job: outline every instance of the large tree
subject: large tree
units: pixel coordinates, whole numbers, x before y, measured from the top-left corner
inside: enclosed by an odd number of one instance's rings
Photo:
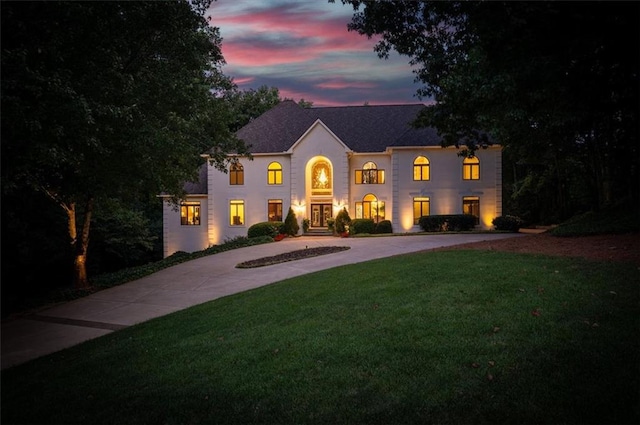
[[[109,200],[133,202],[145,195],[164,192],[181,196],[184,182],[194,180],[201,160],[199,154],[213,147],[211,161],[222,170],[226,168],[226,152],[245,153],[244,145],[231,135],[225,121],[227,114],[222,100],[214,94],[230,87],[230,82],[220,71],[222,60],[219,32],[204,19],[207,1],[175,1],[171,2],[2,2],[2,197],[33,190],[45,194],[63,210],[74,260],[74,286],[80,288],[88,286],[86,263],[92,215],[97,203]],[[7,209],[21,206],[3,204],[3,220]]]
[[[620,198],[638,200],[639,173],[638,166],[638,90],[639,24],[640,8],[637,2],[489,2],[392,1],[377,2],[342,1],[353,5],[355,12],[349,29],[379,40],[375,49],[382,58],[392,50],[407,56],[415,67],[416,80],[424,84],[417,94],[435,101],[422,118],[419,124],[435,126],[444,137],[444,145],[462,145],[464,154],[472,154],[478,146],[494,141],[504,145],[506,159],[514,164],[515,180],[514,193],[525,198],[533,193],[549,192],[544,203],[561,219],[581,208],[605,206]]]

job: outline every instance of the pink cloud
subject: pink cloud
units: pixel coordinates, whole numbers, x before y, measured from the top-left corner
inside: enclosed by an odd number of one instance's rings
[[[348,88],[361,89],[371,89],[377,87],[377,85],[373,83],[361,82],[348,81],[343,79],[334,79],[329,81],[323,82],[315,85],[315,87],[323,89],[328,89],[339,90]]]

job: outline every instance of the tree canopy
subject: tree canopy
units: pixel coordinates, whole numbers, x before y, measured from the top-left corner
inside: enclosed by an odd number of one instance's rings
[[[408,57],[415,70],[415,80],[424,84],[417,94],[435,101],[417,124],[435,126],[443,136],[445,146],[454,145],[463,147],[460,153],[470,155],[485,143],[497,142],[504,146],[505,158],[515,165],[513,195],[535,210],[537,202],[529,195],[547,191],[548,215],[553,211],[562,219],[579,209],[603,206],[622,198],[638,200],[638,60],[640,52],[639,5],[634,2],[488,2],[392,1],[378,2],[342,1],[353,5],[355,13],[348,29],[379,39],[374,50],[384,59],[392,49]]]
[[[66,214],[70,242],[76,257],[76,284],[86,286],[86,270],[82,270],[86,256],[91,218],[95,203],[110,199],[133,202],[141,197],[164,192],[181,196],[184,182],[194,180],[202,160],[199,155],[207,150],[214,153],[210,159],[217,168],[226,169],[227,152],[245,154],[245,146],[229,131],[224,101],[213,94],[229,88],[232,82],[219,70],[224,61],[220,49],[221,37],[202,15],[208,2],[2,2],[2,196],[35,189],[52,198]]]

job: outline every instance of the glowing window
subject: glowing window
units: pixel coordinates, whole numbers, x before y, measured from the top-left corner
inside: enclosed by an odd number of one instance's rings
[[[384,184],[385,173],[384,170],[379,170],[374,162],[369,161],[364,164],[362,169],[358,170],[355,170],[355,184]]]
[[[463,180],[479,180],[479,162],[478,158],[474,156],[470,158],[465,158],[463,162]]]
[[[368,194],[364,196],[364,197],[362,202],[356,202],[356,218],[373,219],[377,223],[380,221],[385,220],[385,205],[384,201],[378,201],[376,196],[372,194]]]
[[[421,217],[430,215],[430,197],[417,197],[413,199],[414,224],[418,224]]]
[[[244,200],[230,200],[230,225],[235,226],[240,226],[244,224]]]
[[[430,165],[429,161],[426,157],[422,156],[418,156],[414,161],[413,166],[413,181],[425,181],[430,180]]]
[[[268,185],[281,185],[283,181],[283,177],[282,168],[281,164],[277,162],[271,162],[268,167]]]
[[[181,203],[180,207],[181,225],[200,225],[200,202],[185,202]]]
[[[229,173],[230,181],[230,185],[244,185],[244,173],[243,166],[239,163],[235,163],[230,166]]]
[[[282,199],[268,199],[268,221],[282,221]]]
[[[467,214],[474,215],[476,220],[476,225],[480,224],[479,223],[480,209],[480,202],[479,197],[463,197],[463,214]]]
[[[330,195],[332,192],[332,177],[331,168],[329,164],[325,161],[317,161],[313,166],[311,172],[312,172],[311,179],[312,191],[312,195]]]

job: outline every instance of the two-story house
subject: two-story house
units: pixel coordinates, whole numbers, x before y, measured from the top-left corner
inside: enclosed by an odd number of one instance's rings
[[[243,157],[225,173],[207,164],[202,167],[200,181],[186,186],[188,194],[178,209],[164,201],[163,221],[164,255],[168,256],[177,251],[193,252],[238,236],[246,236],[248,228],[253,224],[266,221],[284,221],[291,206],[301,226],[304,218],[309,219],[311,228],[326,228],[328,218],[333,217],[344,207],[352,218],[370,218],[376,221],[390,220],[394,233],[419,232],[418,219],[425,215],[469,213],[476,216],[478,228],[491,229],[493,219],[502,214],[502,177],[501,146],[494,145],[478,150],[475,157],[465,158],[458,155],[458,148],[441,148],[441,140],[434,128],[414,128],[411,124],[424,104],[340,107],[302,108],[292,101],[283,101],[238,131],[237,136],[251,146],[252,160]]]

